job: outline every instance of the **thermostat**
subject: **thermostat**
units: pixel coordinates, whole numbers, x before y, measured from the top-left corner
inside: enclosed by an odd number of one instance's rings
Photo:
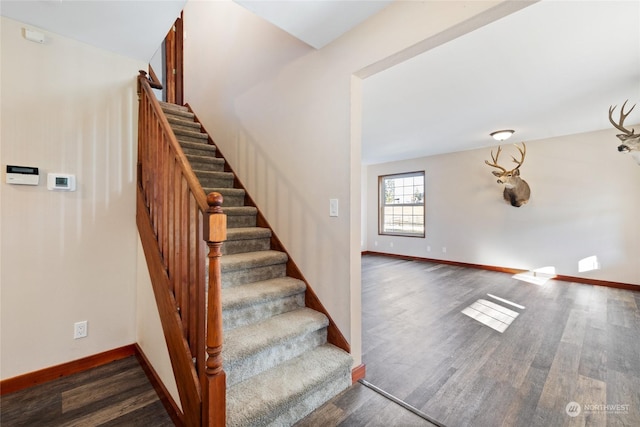
[[[18,166],[6,165],[6,183],[10,184],[31,185],[38,185],[39,181],[39,172],[37,167]]]
[[[47,180],[47,188],[50,190],[71,191],[75,191],[76,188],[75,175],[68,174],[52,173],[48,173]]]

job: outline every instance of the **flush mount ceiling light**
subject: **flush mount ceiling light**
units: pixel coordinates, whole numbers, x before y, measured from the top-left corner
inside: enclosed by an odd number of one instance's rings
[[[491,133],[490,134],[495,140],[499,141],[503,141],[511,137],[512,135],[515,131],[513,130],[499,130]]]

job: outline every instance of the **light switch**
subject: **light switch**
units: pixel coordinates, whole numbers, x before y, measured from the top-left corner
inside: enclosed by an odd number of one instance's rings
[[[338,199],[330,199],[330,203],[329,216],[332,217],[338,217]]]
[[[43,33],[28,29],[24,28],[24,38],[30,41],[38,43],[43,44],[45,40],[45,36]]]

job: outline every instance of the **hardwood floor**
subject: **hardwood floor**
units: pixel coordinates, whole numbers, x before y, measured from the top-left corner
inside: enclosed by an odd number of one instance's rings
[[[367,367],[367,380],[427,414],[447,426],[560,426],[565,425],[640,426],[640,292],[550,280],[542,286],[516,280],[510,274],[369,255],[362,259],[363,317],[363,360]],[[511,325],[501,333],[460,312],[481,298],[517,313]],[[579,403],[581,412],[574,417],[568,416],[567,405],[572,402]],[[524,307],[519,308],[486,295],[491,294]]]
[[[509,274],[438,264],[368,255],[362,259],[363,360],[367,367],[367,381],[397,397],[448,427],[541,426],[640,426],[640,292],[554,281],[541,286],[515,280]],[[0,425],[8,426],[173,426],[135,357],[131,357],[96,369],[0,397]],[[361,384],[356,384],[298,423],[296,427],[336,426],[379,427],[396,426],[409,427],[434,425]],[[510,326],[501,333],[461,312],[480,299],[517,313]],[[518,304],[520,308],[486,294]]]
[[[393,426],[412,427],[430,427],[432,424],[384,397],[376,392],[360,384],[356,383],[347,390],[324,405],[296,424],[295,427],[326,427],[335,426],[345,427],[349,426],[358,427],[389,427]]]
[[[23,390],[0,396],[0,423],[3,427],[26,426],[142,426],[162,427],[174,425],[134,355],[94,369],[65,377]]]

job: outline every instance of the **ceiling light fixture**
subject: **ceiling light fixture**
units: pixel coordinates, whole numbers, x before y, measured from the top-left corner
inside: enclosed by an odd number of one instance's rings
[[[500,130],[490,133],[490,134],[495,140],[499,141],[503,141],[511,137],[515,131],[513,130]]]

